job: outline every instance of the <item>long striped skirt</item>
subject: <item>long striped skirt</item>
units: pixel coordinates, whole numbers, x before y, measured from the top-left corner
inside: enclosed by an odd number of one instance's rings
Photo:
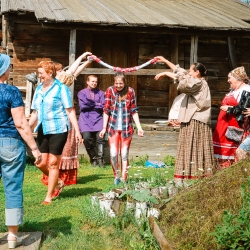
[[[213,148],[212,137],[212,133],[211,129],[209,125],[196,120],[192,120],[188,123],[181,123],[180,131],[179,135],[177,151],[174,178],[185,179],[191,179],[204,177],[212,175],[212,174],[215,169],[214,155]]]
[[[75,139],[75,131],[73,127],[71,126],[73,128],[69,131],[67,140],[63,150],[61,160],[59,166],[59,178],[64,181],[65,186],[66,185],[70,185],[77,184],[77,174],[79,166],[78,153],[78,146]],[[48,178],[44,173],[41,181],[46,185],[48,184]]]

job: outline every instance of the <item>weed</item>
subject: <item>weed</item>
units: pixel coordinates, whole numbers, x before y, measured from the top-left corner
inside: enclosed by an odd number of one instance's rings
[[[147,161],[149,157],[146,153],[146,155],[137,157],[136,159],[131,161],[131,166],[145,166],[146,161]]]
[[[139,190],[128,190],[122,193],[123,194],[119,197],[121,198],[127,195],[131,196],[134,200],[141,202],[146,202],[151,203],[158,204],[158,200],[154,197],[151,195],[150,190],[146,189],[143,189]]]
[[[167,166],[174,166],[175,164],[175,157],[174,157],[170,155],[166,155],[168,156],[164,157],[163,161],[166,165]]]
[[[249,177],[247,186],[242,186],[242,191],[243,203],[237,214],[234,214],[228,211],[224,211],[223,222],[216,226],[216,230],[213,234],[215,237],[220,247],[219,249],[235,249],[239,250],[250,249],[250,223],[249,225],[250,217],[250,179]]]

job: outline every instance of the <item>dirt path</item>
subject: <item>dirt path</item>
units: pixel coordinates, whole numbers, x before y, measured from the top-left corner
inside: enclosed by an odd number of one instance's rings
[[[179,133],[175,131],[156,131],[152,130],[154,131],[144,131],[144,137],[140,137],[136,134],[134,134],[131,145],[129,156],[130,154],[130,159],[134,159],[136,157],[143,156],[147,154],[151,160],[157,160],[158,157],[157,154],[160,154],[160,159],[163,159],[165,156],[170,155],[175,156],[176,154],[177,145],[178,137]],[[87,155],[84,146],[79,146],[79,154],[82,154]]]

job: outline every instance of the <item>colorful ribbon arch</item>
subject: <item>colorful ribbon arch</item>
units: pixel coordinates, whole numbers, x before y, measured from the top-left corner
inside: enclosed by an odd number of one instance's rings
[[[116,67],[110,65],[102,61],[101,59],[94,55],[92,55],[87,57],[87,59],[90,61],[95,61],[100,64],[104,66],[105,67],[117,72],[122,72],[127,73],[131,72],[136,71],[145,67],[149,65],[149,64],[153,64],[157,62],[159,60],[158,58],[154,58],[141,65],[128,68],[124,68]]]

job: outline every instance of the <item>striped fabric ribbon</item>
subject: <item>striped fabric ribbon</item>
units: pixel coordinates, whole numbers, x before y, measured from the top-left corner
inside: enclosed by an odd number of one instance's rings
[[[90,61],[95,61],[100,64],[104,66],[105,67],[117,72],[122,72],[126,73],[136,71],[145,67],[149,65],[149,64],[153,64],[157,62],[159,60],[158,58],[154,58],[141,65],[128,68],[124,68],[116,67],[110,65],[102,61],[101,59],[94,55],[92,55],[87,57],[87,59]]]

